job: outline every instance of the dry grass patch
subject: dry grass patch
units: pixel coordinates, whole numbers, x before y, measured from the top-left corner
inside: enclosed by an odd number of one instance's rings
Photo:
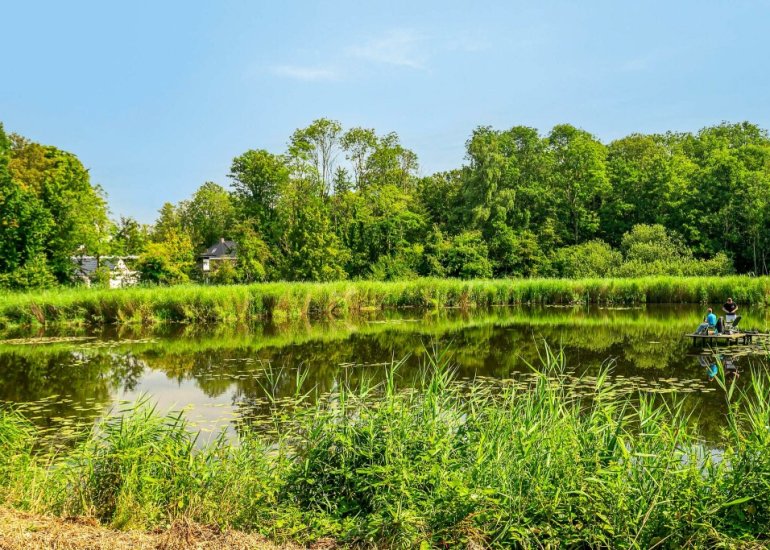
[[[208,550],[231,549],[261,549],[270,550],[282,548],[287,549],[300,548],[296,546],[278,546],[255,534],[249,534],[236,531],[223,531],[215,526],[200,525],[186,520],[176,520],[169,529],[150,532],[136,531],[117,531],[100,526],[94,518],[69,518],[63,519],[26,513],[0,507],[0,550],[37,550],[41,549],[72,550],[88,549],[93,550],[174,550],[191,549]],[[329,548],[334,546],[326,544],[315,548]]]

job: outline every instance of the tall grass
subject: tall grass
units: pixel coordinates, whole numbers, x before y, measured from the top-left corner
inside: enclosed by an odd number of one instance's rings
[[[766,373],[755,373],[746,392],[720,380],[729,407],[721,449],[704,448],[678,399],[655,403],[645,395],[618,398],[601,374],[588,395],[580,398],[559,382],[566,359],[545,348],[541,370],[529,382],[495,387],[482,383],[461,384],[453,378],[446,353],[434,352],[416,389],[400,388],[397,365],[392,366],[384,383],[351,388],[341,384],[338,391],[308,406],[297,392],[293,410],[275,407],[269,432],[243,431],[236,442],[223,436],[201,445],[180,414],[161,415],[145,402],[96,426],[74,449],[54,455],[35,450],[33,427],[11,409],[0,412],[0,502],[17,507],[66,515],[89,514],[112,526],[152,527],[179,516],[260,532],[274,539],[304,542],[330,536],[340,541],[396,547],[544,547],[548,546],[638,548],[722,545],[738,541],[767,540],[770,522],[770,387]]]
[[[456,280],[452,279],[421,279],[393,282],[274,283],[250,285],[153,287],[117,290],[81,289],[60,289],[41,292],[0,294],[0,324],[86,323],[91,324],[175,322],[243,322],[260,318],[293,319],[309,317],[344,316],[367,310],[400,307],[438,308],[447,307],[467,308],[519,304],[564,304],[587,303],[610,304],[667,303],[719,303],[730,295],[740,304],[770,305],[770,278],[741,276],[723,277],[665,277],[573,280],[555,279]]]

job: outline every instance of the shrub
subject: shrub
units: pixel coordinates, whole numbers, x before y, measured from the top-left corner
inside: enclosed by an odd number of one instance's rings
[[[39,255],[30,260],[22,266],[9,273],[0,274],[0,288],[5,288],[13,290],[26,290],[52,288],[58,284],[58,283],[47,262],[45,256]]]
[[[610,245],[600,240],[593,240],[582,244],[569,246],[562,248],[557,251],[553,262],[560,276],[568,278],[610,277],[616,274],[622,262],[622,255],[617,251],[612,249]]]
[[[446,253],[446,269],[447,275],[464,279],[479,278],[492,278],[492,264],[489,259],[487,245],[479,231],[466,231],[454,237],[449,248]]]

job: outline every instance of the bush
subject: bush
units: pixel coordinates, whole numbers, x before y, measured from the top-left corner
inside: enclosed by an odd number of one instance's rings
[[[617,272],[623,260],[621,253],[612,249],[610,245],[600,240],[593,240],[582,244],[564,247],[557,251],[553,262],[559,275],[566,278],[612,277]]]
[[[194,268],[192,248],[189,237],[179,237],[170,239],[162,242],[149,244],[137,262],[136,269],[139,273],[143,282],[174,285],[184,283],[190,280],[189,274]]]
[[[492,278],[492,264],[488,256],[488,249],[480,231],[466,231],[454,237],[446,255],[446,271],[448,276],[466,279],[477,278]]]
[[[210,276],[210,281],[215,284],[232,284],[238,281],[238,272],[232,261],[218,261],[216,262],[212,262],[212,270]]]
[[[93,272],[90,278],[90,284],[102,287],[109,287],[110,282],[111,278],[111,272],[109,268],[105,266],[100,266]]]
[[[35,257],[19,268],[9,273],[0,274],[0,288],[5,288],[13,290],[26,290],[51,288],[57,285],[58,283],[50,268],[44,256],[40,255]]]

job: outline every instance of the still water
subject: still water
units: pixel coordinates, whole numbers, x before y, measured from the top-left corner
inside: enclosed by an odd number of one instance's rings
[[[707,374],[713,355],[693,346],[683,335],[694,330],[704,312],[698,306],[649,306],[637,308],[559,307],[519,307],[467,312],[452,309],[433,312],[410,310],[379,312],[354,319],[301,322],[282,325],[266,323],[253,326],[167,326],[151,330],[134,327],[4,332],[0,340],[0,400],[22,409],[40,427],[60,436],[144,397],[163,410],[186,408],[188,418],[203,432],[215,432],[243,419],[260,417],[270,407],[269,394],[278,399],[295,395],[299,379],[302,391],[314,396],[333,391],[341,381],[355,385],[362,379],[381,379],[387,365],[405,358],[398,375],[405,386],[417,378],[431,349],[448,350],[459,379],[511,379],[532,371],[546,345],[564,351],[568,372],[591,379],[605,365],[611,369],[611,379],[619,388],[653,394],[663,399],[680,394],[706,440],[717,438],[724,412],[724,394]],[[765,354],[761,346],[729,348],[728,354],[740,371],[736,384],[743,385],[755,366],[764,364]],[[744,310],[742,326],[765,332],[770,318],[764,309]]]

